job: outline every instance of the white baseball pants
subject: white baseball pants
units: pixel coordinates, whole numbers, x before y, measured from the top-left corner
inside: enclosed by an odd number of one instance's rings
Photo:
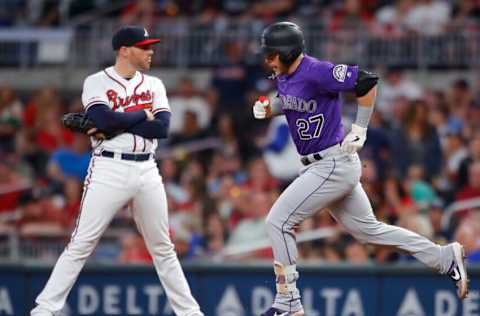
[[[168,213],[165,189],[156,164],[153,159],[142,162],[119,160],[105,157],[93,156],[90,163],[88,175],[85,180],[84,192],[75,230],[69,243],[59,258],[45,287],[36,300],[38,307],[31,311],[31,315],[40,315],[40,311],[45,310],[53,312],[61,310],[65,304],[67,297],[87,259],[92,252],[117,211],[133,199],[133,215],[138,228],[153,259],[155,268],[170,303],[176,315],[181,316],[203,316],[197,303],[193,297],[179,262],[168,232]]]

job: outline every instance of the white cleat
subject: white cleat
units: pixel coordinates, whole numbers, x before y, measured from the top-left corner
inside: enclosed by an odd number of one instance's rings
[[[466,298],[468,294],[468,282],[469,282],[466,268],[464,260],[465,258],[465,254],[463,246],[457,242],[453,242],[452,247],[454,256],[454,260],[450,269],[448,273],[449,277],[455,282],[457,289],[457,294],[460,299]]]
[[[36,308],[32,310],[30,315],[33,316],[54,316],[54,314],[47,310],[38,306]]]

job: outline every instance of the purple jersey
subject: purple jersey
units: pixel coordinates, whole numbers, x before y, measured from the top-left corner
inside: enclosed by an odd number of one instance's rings
[[[358,70],[358,66],[336,65],[326,61],[321,61],[315,58],[305,55],[295,72],[290,75],[280,75],[277,79],[278,96],[283,100],[283,112],[287,119],[291,135],[299,153],[305,155],[317,152],[341,142],[343,138],[343,128],[341,122],[341,106],[340,91],[354,91]]]

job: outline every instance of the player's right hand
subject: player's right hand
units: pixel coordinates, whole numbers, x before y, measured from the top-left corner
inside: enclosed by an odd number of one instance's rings
[[[100,131],[95,127],[96,128],[92,128],[87,131],[87,135],[96,139],[97,140],[105,140],[107,138],[105,134],[104,133]]]
[[[147,109],[144,109],[144,110],[146,114],[146,120],[149,121],[153,121],[155,118],[151,111]]]
[[[351,131],[347,134],[341,144],[341,149],[345,152],[349,154],[353,154],[360,150],[363,146],[366,140],[367,134],[367,128],[362,127],[354,123],[351,127]]]
[[[270,102],[268,98],[264,96],[260,96],[258,100],[255,103],[253,107],[253,114],[256,119],[264,119],[269,115],[271,107]]]

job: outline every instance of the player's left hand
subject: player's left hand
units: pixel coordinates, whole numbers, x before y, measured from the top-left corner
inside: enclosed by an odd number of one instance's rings
[[[351,130],[349,134],[347,134],[341,144],[341,149],[346,152],[350,154],[354,154],[355,153],[362,148],[366,140],[366,138],[367,128],[365,128],[355,124],[352,124]]]
[[[151,111],[147,109],[144,109],[144,110],[146,114],[146,119],[147,121],[151,121],[155,120],[155,117]]]
[[[80,113],[68,113],[63,115],[61,119],[63,126],[69,129],[74,132],[82,133],[99,140],[112,139],[120,133],[108,133],[101,131],[95,126],[94,122],[90,119],[86,113],[82,112]]]

